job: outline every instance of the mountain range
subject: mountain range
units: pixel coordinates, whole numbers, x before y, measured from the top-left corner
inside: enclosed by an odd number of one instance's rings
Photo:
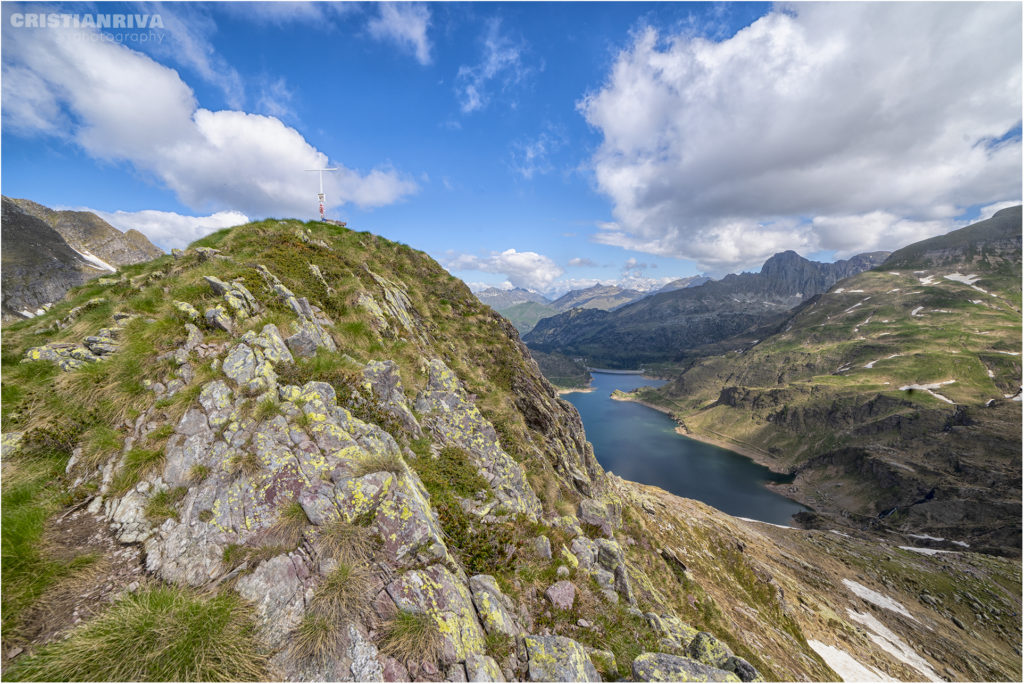
[[[679,369],[662,369],[671,381],[661,388],[640,390],[634,397],[672,413],[689,434],[730,446],[779,471],[795,474],[794,484],[780,486],[784,493],[833,518],[847,520],[863,528],[908,530],[938,541],[944,549],[962,547],[1019,556],[1021,541],[1021,210],[1020,206],[1000,211],[990,219],[898,250],[876,268],[851,277],[795,308],[763,339],[738,341],[735,351],[692,358]]]
[[[520,333],[524,335],[530,331],[539,320],[576,308],[597,309],[610,311],[648,296],[653,293],[618,286],[612,284],[604,285],[599,283],[587,288],[570,291],[552,300],[536,292],[520,288],[505,290],[491,287],[475,293],[479,300],[493,308],[511,321]],[[654,292],[659,293],[701,285],[710,279],[705,276],[689,276],[672,281]]]
[[[759,273],[732,274],[697,286],[651,295],[609,311],[577,308],[539,321],[522,339],[532,348],[546,353],[557,352],[572,357],[584,357],[591,366],[614,368],[636,368],[648,363],[677,361],[694,348],[716,343],[743,332],[769,323],[798,304],[827,289],[837,281],[878,265],[888,256],[888,252],[872,252],[832,263],[812,262],[790,250],[775,255],[766,261]]]
[[[164,253],[141,233],[132,229],[123,233],[92,213],[77,211],[55,211],[29,200],[4,197],[2,201],[2,238],[3,242],[2,309],[3,320],[36,316],[45,306],[59,301],[69,289],[97,277],[113,273],[118,267],[150,260]]]

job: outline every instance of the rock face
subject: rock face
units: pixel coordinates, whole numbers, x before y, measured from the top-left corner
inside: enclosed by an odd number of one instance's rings
[[[54,211],[30,201],[3,197],[3,319],[8,320],[38,315],[44,304],[58,303],[69,289],[97,277],[108,275],[120,266],[151,260],[163,253],[139,232],[131,230],[123,234],[95,215],[87,212]]]
[[[660,682],[739,682],[740,680],[736,675],[691,659],[662,653],[645,653],[633,660],[632,671],[635,681]]]
[[[889,253],[879,252],[858,255],[848,260],[828,264],[810,261],[791,251],[778,254],[766,261],[760,273],[734,274],[705,284],[652,295],[611,311],[573,309],[541,321],[523,338],[530,347],[546,353],[557,352],[573,357],[584,356],[591,365],[615,368],[636,368],[647,362],[679,360],[690,350],[712,344],[764,324],[802,302],[828,289],[840,279],[880,265]]]
[[[554,636],[547,637],[527,636],[525,640],[529,661],[529,680],[545,682],[595,682],[602,680],[586,651],[578,642],[564,637]]]

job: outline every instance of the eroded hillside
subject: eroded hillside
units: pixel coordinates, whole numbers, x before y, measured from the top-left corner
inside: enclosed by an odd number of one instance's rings
[[[703,506],[606,476],[596,462],[577,414],[542,377],[512,328],[421,251],[330,225],[268,220],[216,233],[179,252],[83,286],[44,315],[3,328],[3,654],[6,679],[221,679],[499,681],[836,679],[830,646],[888,677],[1019,678],[1020,660],[1010,656],[1019,604],[1019,563],[967,553],[939,558],[898,553],[869,539],[838,543],[821,531],[763,530]],[[837,593],[843,575],[887,594],[935,632],[928,640],[855,592]],[[898,631],[925,666],[893,658],[884,630]],[[980,646],[974,655],[952,651],[962,629],[975,630]],[[861,563],[868,552],[895,557],[884,576]],[[911,588],[955,566],[946,583],[913,597]],[[966,591],[979,606],[979,625],[953,603]],[[827,569],[818,561],[823,549],[833,558]]]

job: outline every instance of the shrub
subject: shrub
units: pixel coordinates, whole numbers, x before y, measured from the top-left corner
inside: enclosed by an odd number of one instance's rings
[[[43,646],[35,654],[18,659],[5,674],[5,678],[17,681],[251,681],[266,678],[268,657],[258,644],[249,609],[236,596],[226,593],[211,596],[167,587],[156,587],[123,597],[100,616],[73,630],[67,639]]]

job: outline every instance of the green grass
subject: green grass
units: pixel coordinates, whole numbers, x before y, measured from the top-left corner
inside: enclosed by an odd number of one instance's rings
[[[301,542],[304,533],[310,522],[300,503],[296,501],[289,501],[279,508],[275,523],[268,530],[268,535],[277,540],[282,546],[294,548]]]
[[[145,516],[157,526],[169,519],[179,520],[178,505],[187,493],[187,487],[180,486],[161,490],[152,496],[147,503],[145,509]]]
[[[388,472],[398,476],[403,475],[406,471],[406,466],[404,461],[400,455],[390,452],[376,452],[363,457],[354,465],[353,477],[358,477],[377,472]]]
[[[368,562],[373,555],[374,547],[371,533],[364,527],[351,523],[339,518],[317,527],[319,534],[316,541],[317,549],[326,557],[335,559],[339,562],[351,564],[356,563],[362,564]]]
[[[144,476],[163,466],[164,460],[164,455],[162,451],[133,448],[125,455],[123,464],[115,474],[110,483],[111,491],[117,495],[122,495],[126,493],[139,483]]]
[[[190,590],[156,586],[124,597],[102,614],[72,631],[68,638],[42,647],[33,654],[17,660],[5,673],[5,680],[20,681],[253,681],[266,678],[268,658],[256,637],[250,610],[233,594],[204,595]]]

